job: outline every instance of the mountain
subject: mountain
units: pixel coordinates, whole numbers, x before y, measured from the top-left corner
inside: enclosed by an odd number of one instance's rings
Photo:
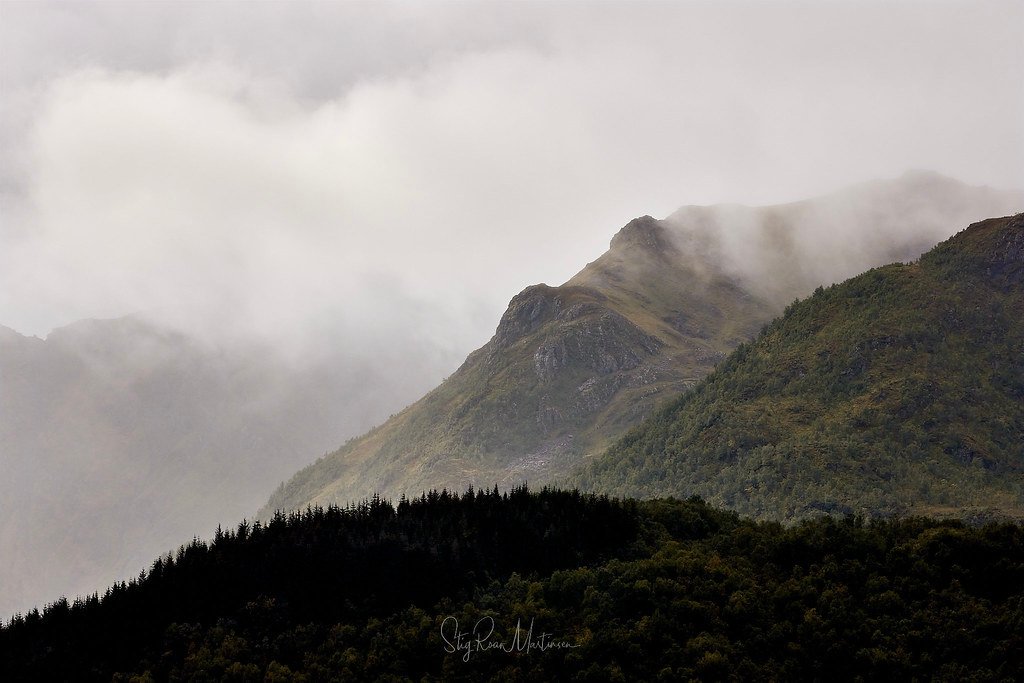
[[[522,681],[1017,680],[1024,666],[1019,607],[1024,596],[1024,528],[1009,522],[976,527],[919,518],[895,521],[821,518],[789,527],[743,519],[695,500],[619,501],[560,490],[429,494],[394,506],[378,499],[348,509],[314,509],[219,533],[210,544],[198,540],[156,561],[144,576],[73,604],[63,600],[0,625],[0,677],[5,680]]]
[[[81,321],[53,331],[43,340],[0,327],[0,538],[0,615],[8,615],[59,595],[83,594],[137,574],[155,556],[191,537],[211,533],[219,521],[249,515],[280,480],[348,436],[359,433],[394,410],[395,395],[407,402],[428,383],[410,371],[399,388],[387,385],[373,367],[347,364],[344,357],[327,356],[295,362],[268,348],[253,345],[213,346],[135,316],[121,319]],[[424,362],[426,355],[407,354]]]
[[[972,187],[935,174],[915,172],[894,180],[865,183],[825,197],[785,205],[756,208],[736,206],[684,207],[662,221],[646,216],[631,221],[614,236],[607,252],[561,286],[534,285],[513,298],[491,341],[470,355],[458,371],[416,403],[373,430],[297,473],[277,490],[259,514],[266,519],[274,510],[359,499],[374,493],[415,495],[429,488],[556,481],[654,412],[657,406],[693,386],[740,343],[750,339],[789,302],[817,287],[894,260],[912,260],[967,222],[1003,210],[1024,208],[1023,195]]]
[[[599,449],[651,411],[659,398],[674,395],[703,375],[715,361],[758,329],[769,305],[721,277],[685,289],[677,307],[672,300],[652,301],[655,289],[638,289],[630,276],[619,291],[569,283],[561,287],[533,286],[514,297],[493,338],[434,391],[378,428],[303,471],[274,496],[273,507],[297,507],[311,501],[342,501],[379,491],[393,494],[426,490],[435,485],[453,488],[496,481],[505,485],[524,479],[550,479],[569,468],[581,453]],[[644,278],[679,288],[690,274],[676,267],[671,254],[650,247],[645,239],[664,230],[656,220],[647,217],[631,222],[617,236],[605,261],[646,259]],[[672,320],[681,315],[687,298],[694,322]]]
[[[876,268],[792,305],[751,343],[741,346],[703,382],[629,434],[572,479],[583,488],[640,497],[701,495],[716,503],[760,517],[782,519],[839,511],[993,514],[1024,517],[1024,214],[977,222],[913,262]]]

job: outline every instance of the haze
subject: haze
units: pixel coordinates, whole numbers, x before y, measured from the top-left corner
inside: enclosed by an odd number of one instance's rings
[[[513,4],[71,3],[2,3],[2,222],[0,237],[0,323],[38,336],[77,319],[141,312],[206,336],[253,335],[298,347],[338,330],[350,345],[396,334],[453,349],[452,359],[487,339],[508,297],[533,281],[562,282],[603,249],[612,230],[638,214],[666,215],[682,204],[771,203],[803,198],[854,182],[924,167],[973,183],[1014,188],[1024,177],[1023,7],[1018,3]],[[407,310],[429,310],[411,328]]]

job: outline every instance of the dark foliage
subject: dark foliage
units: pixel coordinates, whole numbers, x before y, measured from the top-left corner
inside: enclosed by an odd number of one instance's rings
[[[260,525],[243,524],[208,543],[197,541],[158,561],[138,580],[73,604],[62,600],[0,628],[0,680],[601,680],[1019,680],[1024,671],[1024,529],[1009,523],[977,526],[917,519],[886,521],[822,518],[791,527],[742,519],[693,500],[620,501],[553,490],[531,493],[524,488],[509,492],[434,493],[394,506],[377,499],[346,509],[312,509]],[[533,638],[571,646],[523,651],[445,651],[452,636],[450,616],[468,633],[481,618],[493,617],[496,629],[490,639],[515,649],[515,626],[521,623],[520,646],[533,622]]]

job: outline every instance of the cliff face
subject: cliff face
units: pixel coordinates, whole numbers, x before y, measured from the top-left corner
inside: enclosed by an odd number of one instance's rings
[[[612,238],[609,250],[560,287],[533,285],[512,299],[492,338],[439,387],[383,425],[306,468],[277,490],[260,514],[317,503],[344,502],[379,492],[387,495],[416,494],[429,488],[508,485],[527,480],[533,485],[556,481],[651,414],[659,404],[691,387],[740,343],[749,340],[791,300],[846,276],[847,269],[883,265],[897,257],[911,259],[958,227],[952,221],[965,212],[988,210],[1017,200],[955,183],[956,192],[930,176],[859,187],[834,196],[778,207],[685,207],[664,221],[644,216],[629,222]],[[952,197],[950,205],[934,210],[943,197]],[[915,201],[913,193],[923,193],[928,201]],[[901,233],[901,221],[914,227]]]

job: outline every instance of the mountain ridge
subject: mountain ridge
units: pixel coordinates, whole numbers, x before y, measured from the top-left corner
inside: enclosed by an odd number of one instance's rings
[[[862,263],[881,266],[894,253],[904,259],[916,258],[931,235],[951,233],[950,219],[991,206],[1024,206],[1021,195],[968,187],[956,182],[912,176],[788,205],[763,207],[684,207],[663,221],[644,215],[631,221],[613,235],[608,250],[559,287],[532,285],[513,297],[490,342],[467,356],[466,362],[441,385],[385,423],[300,471],[276,491],[258,514],[267,518],[275,510],[361,499],[375,492],[387,495],[415,494],[432,488],[546,483],[566,474],[581,458],[599,453],[632,426],[655,411],[658,404],[694,385],[736,346],[750,339],[790,301],[831,280]],[[745,247],[758,246],[771,270],[784,275],[775,290],[760,292],[753,276],[738,269],[744,255],[729,242],[734,227]],[[824,232],[832,227],[820,250],[807,236]],[[826,222],[835,205],[843,203],[842,221]],[[916,207],[917,213],[900,214],[900,208]],[[868,244],[850,255],[850,244]],[[904,235],[897,220],[910,224]],[[907,199],[907,191],[925,196]]]
[[[574,475],[570,481],[587,489],[632,496],[703,495],[710,501],[759,517],[788,519],[822,511],[967,513],[1024,516],[1024,324],[1024,213],[975,223],[911,263],[884,265],[793,304],[751,343],[743,345],[705,380]]]

